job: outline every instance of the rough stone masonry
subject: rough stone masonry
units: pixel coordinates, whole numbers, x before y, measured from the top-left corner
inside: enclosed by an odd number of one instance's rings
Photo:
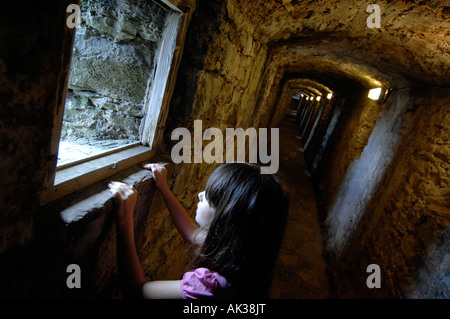
[[[140,120],[143,116],[144,99],[153,64],[154,55],[164,27],[166,11],[151,1],[146,2],[134,0],[130,1],[105,0],[95,1],[83,0],[80,4],[81,10],[81,25],[76,31],[65,109],[61,139],[78,144],[86,144],[109,147],[138,140]]]

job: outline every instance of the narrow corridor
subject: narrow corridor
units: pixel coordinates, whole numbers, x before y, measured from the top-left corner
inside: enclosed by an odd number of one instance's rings
[[[297,127],[291,118],[286,117],[280,126],[280,167],[279,171],[283,178],[290,193],[290,210],[284,239],[281,248],[272,286],[271,298],[329,298],[329,288],[325,262],[322,256],[322,235],[319,223],[316,198],[310,178],[307,172],[307,166],[301,150],[302,146]]]
[[[67,10],[74,5],[72,0],[53,1],[3,1],[0,16],[0,298],[101,298],[121,298],[116,253],[115,205],[106,186],[110,180],[132,180],[141,197],[136,209],[135,238],[145,274],[152,280],[172,280],[182,277],[191,252],[172,222],[163,199],[156,190],[150,173],[137,164],[159,161],[172,164],[170,187],[189,212],[195,213],[197,197],[218,162],[195,161],[175,162],[170,158],[177,142],[171,135],[178,127],[195,138],[194,121],[202,121],[202,128],[217,128],[225,135],[227,128],[280,128],[280,170],[291,193],[291,211],[274,278],[271,298],[399,299],[450,299],[450,41],[450,7],[447,1],[380,0],[375,3],[345,0],[301,1],[281,0],[79,0],[80,16]],[[57,164],[61,138],[70,131],[62,127],[63,120],[101,143],[113,138],[144,142],[126,149],[114,149],[84,163],[72,163],[73,177],[61,183],[62,169]],[[67,287],[68,265],[80,265],[82,284],[80,290]],[[380,288],[367,285],[369,265],[379,265]],[[298,128],[286,111],[298,109]],[[75,212],[68,222],[66,211]],[[83,101],[83,107],[70,103]],[[74,28],[71,21],[82,22]],[[146,125],[137,125],[145,117]]]

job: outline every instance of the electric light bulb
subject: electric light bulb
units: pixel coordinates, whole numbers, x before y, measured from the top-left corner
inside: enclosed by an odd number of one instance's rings
[[[373,100],[378,100],[381,94],[381,90],[383,89],[379,88],[375,88],[370,90],[369,89],[368,97]]]

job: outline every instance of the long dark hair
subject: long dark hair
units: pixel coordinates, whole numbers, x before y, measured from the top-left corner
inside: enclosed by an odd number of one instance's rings
[[[206,199],[216,210],[204,242],[188,266],[191,269],[204,267],[217,272],[226,278],[232,285],[236,297],[259,297],[268,298],[273,269],[277,258],[283,235],[289,207],[289,199],[287,193],[278,176],[261,173],[259,165],[246,163],[225,163],[217,168],[207,181],[205,192]]]

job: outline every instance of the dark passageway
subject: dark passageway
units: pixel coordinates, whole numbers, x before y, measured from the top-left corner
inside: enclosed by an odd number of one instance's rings
[[[319,221],[317,208],[318,204],[311,180],[308,171],[308,167],[301,151],[302,147],[297,126],[292,117],[285,117],[280,128],[280,172],[289,190],[291,204],[285,236],[281,248],[272,286],[271,298],[329,298],[329,281],[325,261],[323,257],[322,233]]]

